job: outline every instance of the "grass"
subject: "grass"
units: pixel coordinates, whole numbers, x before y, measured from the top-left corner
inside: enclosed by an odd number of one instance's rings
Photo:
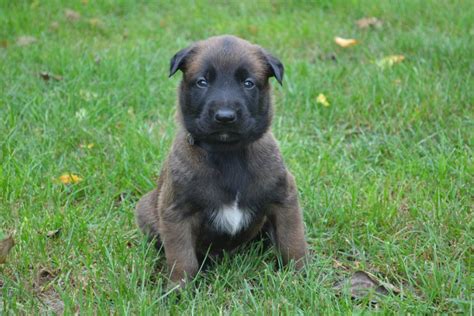
[[[292,1],[167,2],[123,1],[0,1],[0,229],[6,234],[15,230],[16,244],[0,271],[0,314],[65,312],[135,314],[320,314],[377,312],[388,313],[473,313],[473,86],[472,38],[474,13],[468,1],[319,1],[315,3]],[[291,269],[275,270],[274,253],[260,251],[258,245],[224,260],[199,278],[179,296],[162,291],[167,275],[162,254],[149,247],[135,225],[133,211],[137,199],[154,186],[154,181],[176,130],[174,118],[178,77],[167,79],[170,56],[193,41],[224,32],[241,36],[265,47],[281,58],[286,68],[283,89],[274,84],[276,115],[273,127],[287,164],[297,179],[309,242],[315,254],[305,276],[295,274]],[[363,301],[353,301],[347,293],[339,296],[333,284],[361,269],[401,289],[404,294],[383,296],[375,307]],[[359,30],[354,21],[366,16],[376,16],[385,23],[378,29]],[[406,60],[382,70],[375,61],[392,54],[404,54]],[[358,46],[345,49],[335,46],[333,36],[359,39]],[[79,175],[84,181],[65,186],[56,180],[61,174],[70,172]],[[15,45],[19,36],[34,36],[37,42],[26,46]],[[81,13],[79,21],[68,21],[64,13],[66,7]],[[63,80],[42,80],[38,74],[43,71],[62,76]],[[316,103],[317,94],[324,93],[330,102],[329,108]],[[49,231],[62,229],[56,238],[47,237]]]

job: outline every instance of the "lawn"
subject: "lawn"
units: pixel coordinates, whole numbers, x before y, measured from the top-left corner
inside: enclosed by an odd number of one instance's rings
[[[2,237],[12,234],[16,243],[0,268],[0,314],[62,313],[101,314],[320,314],[377,312],[390,313],[473,313],[474,266],[473,253],[473,190],[474,12],[471,1],[320,1],[316,3],[293,1],[84,1],[0,1],[0,228]],[[273,128],[287,164],[297,181],[312,258],[305,274],[297,274],[290,268],[279,269],[274,253],[256,244],[234,256],[228,256],[195,279],[181,294],[164,292],[167,276],[163,253],[155,250],[138,231],[134,218],[134,205],[143,194],[152,189],[175,132],[176,89],[181,75],[168,79],[169,60],[175,52],[196,40],[223,33],[239,35],[268,49],[281,59],[286,68],[283,88],[272,78],[276,113]],[[352,299],[348,287],[341,291],[333,286],[336,282],[350,278],[357,271],[365,271],[384,284],[396,288],[387,295]],[[377,17],[383,25],[359,28],[355,21],[365,17]],[[357,39],[357,45],[345,48],[335,45],[334,36]],[[64,185],[59,176],[72,173],[80,179]],[[402,62],[383,62],[383,57],[404,55]],[[317,102],[319,94],[326,96],[328,104]]]

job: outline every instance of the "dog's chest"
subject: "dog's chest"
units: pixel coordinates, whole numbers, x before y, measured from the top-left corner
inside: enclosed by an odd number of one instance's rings
[[[249,210],[239,207],[239,199],[237,194],[236,198],[232,204],[223,205],[219,208],[212,211],[210,215],[210,223],[217,232],[230,234],[234,235],[240,231],[248,227],[252,219],[252,214]]]

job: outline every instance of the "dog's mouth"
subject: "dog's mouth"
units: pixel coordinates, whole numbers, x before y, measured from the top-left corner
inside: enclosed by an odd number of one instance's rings
[[[211,133],[209,139],[215,142],[216,142],[228,144],[237,143],[241,140],[241,135],[237,133],[233,132],[228,132],[220,131],[222,132],[217,132]]]

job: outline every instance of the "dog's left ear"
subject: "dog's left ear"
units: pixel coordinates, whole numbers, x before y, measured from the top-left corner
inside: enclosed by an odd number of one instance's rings
[[[192,47],[187,47],[177,52],[172,58],[170,62],[170,70],[169,77],[173,76],[177,71],[178,69],[184,72],[186,59],[190,53],[192,49]]]
[[[267,62],[270,67],[271,73],[271,75],[275,77],[279,84],[282,85],[283,78],[284,72],[284,67],[280,60],[275,57],[269,53],[265,51],[264,52],[265,58]]]

